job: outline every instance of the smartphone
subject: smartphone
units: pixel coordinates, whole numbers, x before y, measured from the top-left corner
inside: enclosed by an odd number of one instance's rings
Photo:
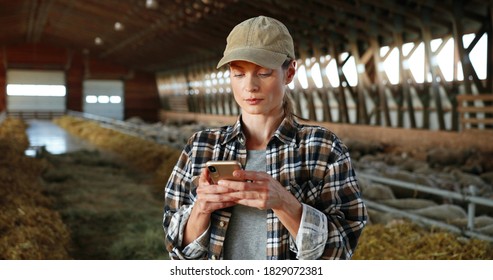
[[[233,180],[238,181],[240,180],[232,175],[235,170],[241,170],[242,168],[241,164],[237,161],[209,161],[205,164],[209,171],[209,176],[213,183],[217,184],[219,180],[223,179],[226,180]]]

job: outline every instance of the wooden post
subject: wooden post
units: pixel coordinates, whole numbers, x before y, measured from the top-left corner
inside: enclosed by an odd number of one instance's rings
[[[330,60],[325,58],[325,53],[322,53],[320,49],[314,46],[313,51],[314,55],[317,59],[320,66],[320,72],[322,80],[322,84],[323,84],[322,88],[315,90],[322,102],[322,112],[323,110],[322,120],[325,122],[332,122],[330,111],[330,102],[328,98],[328,88],[330,87],[330,83],[328,80],[326,69],[328,64]],[[324,59],[320,58],[324,55]]]
[[[488,12],[489,21],[484,24],[488,24],[487,32],[488,36],[487,35],[488,40],[487,45],[487,65],[486,90],[491,93],[493,92],[493,0],[490,0],[490,4]]]
[[[311,57],[307,52],[305,48],[300,48],[299,51],[299,57],[304,63],[308,85],[307,89],[301,89],[307,103],[308,111],[309,115],[308,119],[316,121],[317,120],[316,116],[314,100],[313,95],[313,93],[316,87],[315,86],[313,79],[311,75],[311,68],[312,64],[306,64],[307,59],[311,58]]]
[[[301,117],[303,116],[302,111],[300,99],[301,91],[303,90],[298,78],[296,74],[294,81],[295,86],[295,90],[296,89],[300,90],[300,92],[292,91],[289,92],[289,94],[293,103],[293,109],[296,115],[300,116]],[[302,62],[303,63],[302,58],[301,60],[298,56],[297,61],[297,63],[298,67],[298,69]],[[302,50],[298,49],[298,53],[302,53]]]
[[[436,57],[435,53],[431,50],[431,42],[432,38],[430,28],[430,16],[429,11],[426,7],[423,14],[422,33],[425,49],[425,63],[426,67],[425,76],[429,73],[431,74],[431,83],[430,94],[435,101],[436,110],[437,118],[440,130],[445,130],[445,125],[443,108],[439,90],[439,85],[437,79],[437,74],[436,69],[437,65],[435,65]]]
[[[371,37],[370,41],[370,45],[373,51],[373,59],[375,67],[375,82],[377,86],[377,92],[379,103],[377,113],[377,119],[379,125],[383,125],[380,113],[383,113],[384,120],[386,126],[391,126],[391,120],[388,105],[383,76],[382,74],[383,70],[381,64],[382,63],[380,55],[380,47],[376,37]]]
[[[336,46],[332,45],[331,46],[331,56],[335,58],[339,78],[340,82],[338,89],[339,89],[338,95],[339,107],[339,122],[344,123],[349,123],[349,117],[346,99],[345,92],[344,82],[348,83],[347,82],[343,72],[343,64],[341,63],[340,54]]]
[[[469,55],[464,47],[463,38],[464,33],[461,20],[463,16],[463,0],[455,0],[453,8],[454,14],[452,25],[452,30],[455,43],[455,46],[458,51],[460,61],[462,65],[463,77],[464,77],[463,82],[465,90],[465,94],[472,94],[473,90],[472,89],[471,77],[472,77],[471,71],[473,70],[470,60]],[[475,113],[471,113],[470,117],[475,117]],[[473,106],[473,103],[468,103],[468,106]],[[475,127],[473,124],[470,126]]]
[[[410,90],[409,79],[410,79],[409,74],[408,58],[403,53],[403,42],[401,29],[399,29],[394,35],[395,44],[398,49],[399,53],[399,82],[401,85],[401,95],[402,97],[398,103],[399,108],[399,112],[398,116],[399,120],[398,122],[400,127],[404,126],[403,122],[404,116],[404,103],[408,104],[407,105],[407,111],[409,114],[410,128],[416,128],[416,122],[414,112],[414,107]],[[396,24],[398,26],[400,25]]]
[[[361,124],[369,124],[368,114],[366,106],[365,87],[367,86],[365,77],[366,79],[365,63],[361,59],[359,50],[356,38],[354,38],[348,43],[350,44],[351,52],[356,64],[358,78],[357,93],[357,98],[355,98],[357,106],[357,119],[356,123]]]
[[[0,52],[0,113],[1,113],[7,110],[7,98],[6,91],[7,83],[6,78],[7,60],[5,48],[3,46]]]

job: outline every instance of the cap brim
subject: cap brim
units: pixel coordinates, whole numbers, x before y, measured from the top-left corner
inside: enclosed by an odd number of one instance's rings
[[[288,57],[288,55],[267,50],[261,49],[245,48],[237,49],[227,54],[221,59],[217,65],[217,68],[220,68],[226,64],[235,61],[247,61],[269,69],[275,69],[281,66],[285,61]]]

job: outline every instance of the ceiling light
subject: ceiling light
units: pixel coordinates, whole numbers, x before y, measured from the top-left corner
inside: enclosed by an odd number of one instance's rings
[[[103,44],[103,40],[99,37],[96,37],[94,41],[96,45],[102,45]]]
[[[119,22],[115,22],[114,27],[115,30],[118,31],[122,31],[124,29],[124,25],[123,24]]]
[[[158,3],[157,0],[146,0],[146,8],[151,9],[155,9],[158,7]]]

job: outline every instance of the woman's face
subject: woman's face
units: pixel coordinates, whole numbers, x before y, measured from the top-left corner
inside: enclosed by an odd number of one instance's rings
[[[283,98],[285,93],[285,88],[291,81],[294,75],[294,70],[284,70],[280,67],[277,69],[272,69],[264,68],[258,65],[245,61],[234,61],[230,63],[230,72],[231,84],[234,95],[236,101],[242,109],[242,114],[246,114],[272,116],[278,117],[282,109]]]

